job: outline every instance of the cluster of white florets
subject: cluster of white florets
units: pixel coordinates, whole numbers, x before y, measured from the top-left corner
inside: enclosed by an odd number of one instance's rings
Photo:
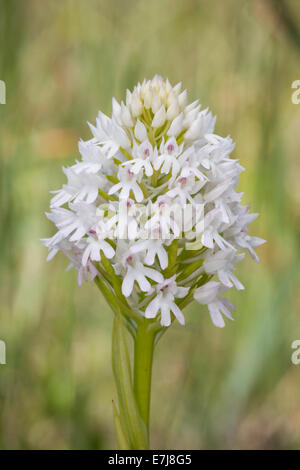
[[[127,90],[126,103],[113,100],[111,119],[99,111],[95,127],[90,125],[93,136],[91,140],[78,142],[82,159],[70,167],[63,169],[68,181],[52,198],[48,218],[55,223],[58,230],[53,237],[43,241],[50,251],[48,258],[52,258],[59,250],[64,252],[78,271],[78,280],[98,280],[104,291],[114,295],[117,305],[149,318],[158,318],[162,326],[169,326],[175,317],[184,325],[182,309],[194,299],[200,303],[207,305],[214,324],[220,327],[224,326],[223,314],[230,319],[232,305],[220,295],[231,288],[244,289],[243,285],[233,273],[235,265],[244,258],[243,250],[248,250],[254,259],[259,261],[253,249],[265,241],[248,235],[248,225],[258,214],[249,214],[248,208],[240,204],[242,194],[235,191],[242,169],[237,160],[230,158],[234,145],[230,137],[222,138],[214,133],[215,119],[207,109],[202,110],[198,100],[188,105],[186,90],[181,91],[181,84],[174,86],[157,75],[153,80],[138,84],[131,93]],[[178,217],[187,211],[188,206],[202,209],[201,217],[190,216],[187,230],[183,230]],[[176,207],[175,211],[170,211],[170,207]]]

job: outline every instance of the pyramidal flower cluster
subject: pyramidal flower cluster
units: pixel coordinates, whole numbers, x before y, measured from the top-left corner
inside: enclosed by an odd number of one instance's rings
[[[168,81],[157,76],[138,85],[131,91],[127,90],[125,102],[112,101],[112,118],[107,117],[100,110],[95,125],[90,125],[93,138],[79,142],[80,161],[63,170],[68,182],[54,193],[47,216],[57,227],[56,235],[42,241],[49,249],[49,260],[59,251],[64,252],[78,272],[79,285],[84,280],[95,280],[112,307],[134,318],[140,315],[158,320],[162,326],[169,326],[175,318],[184,325],[183,308],[194,300],[207,306],[213,322],[218,327],[225,326],[224,317],[231,319],[232,304],[221,295],[233,287],[239,290],[245,288],[234,273],[235,265],[243,259],[246,250],[258,262],[254,248],[265,241],[248,235],[248,226],[258,215],[249,213],[248,207],[240,204],[242,195],[236,189],[242,168],[236,159],[229,157],[235,146],[230,137],[222,138],[214,133],[215,117],[196,101],[188,105],[186,89],[182,91],[180,83],[173,87]]]

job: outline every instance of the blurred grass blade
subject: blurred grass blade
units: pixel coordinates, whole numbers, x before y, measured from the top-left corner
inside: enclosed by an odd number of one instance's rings
[[[119,450],[128,450],[130,449],[130,445],[123,430],[119,414],[117,410],[114,402],[112,402],[113,407],[114,419],[115,430],[117,439],[118,445]]]

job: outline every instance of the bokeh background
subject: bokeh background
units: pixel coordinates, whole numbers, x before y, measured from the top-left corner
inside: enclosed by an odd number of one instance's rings
[[[7,105],[0,105],[0,221],[0,338],[7,344],[7,365],[0,365],[0,449],[115,449],[111,402],[115,394],[111,367],[111,314],[94,284],[76,285],[76,273],[63,271],[69,262],[61,255],[46,264],[46,250],[38,240],[53,234],[54,228],[44,215],[49,203],[49,190],[56,189],[65,181],[60,167],[72,163],[78,157],[77,140],[91,137],[86,121],[94,122],[98,109],[111,113],[111,96],[122,99],[127,88],[158,73],[175,83],[182,81],[191,101],[197,98],[218,116],[216,131],[223,136],[230,134],[237,144],[234,154],[247,170],[241,175],[240,190],[245,192],[244,201],[261,214],[252,227],[252,233],[268,240],[258,251],[262,263],[258,266],[249,258],[238,267],[238,274],[247,289],[231,296],[236,306],[235,320],[221,330],[213,326],[205,309],[195,304],[186,314],[187,326],[174,325],[158,345],[154,363],[152,405],[152,447],[157,448],[294,449],[300,446],[300,367],[291,363],[291,342],[300,338],[299,295],[300,249],[299,243],[300,163],[300,106],[291,103],[291,83],[300,77],[300,1],[260,0],[154,0],[150,1],[120,0],[0,0],[0,79],[5,80],[7,88]]]

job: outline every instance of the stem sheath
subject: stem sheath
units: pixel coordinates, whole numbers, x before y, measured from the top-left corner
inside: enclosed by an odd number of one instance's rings
[[[149,328],[149,322],[145,318],[138,326],[134,343],[134,391],[141,416],[146,426],[147,430],[148,439],[149,441],[149,421],[150,403],[151,385],[152,367],[155,332]]]

